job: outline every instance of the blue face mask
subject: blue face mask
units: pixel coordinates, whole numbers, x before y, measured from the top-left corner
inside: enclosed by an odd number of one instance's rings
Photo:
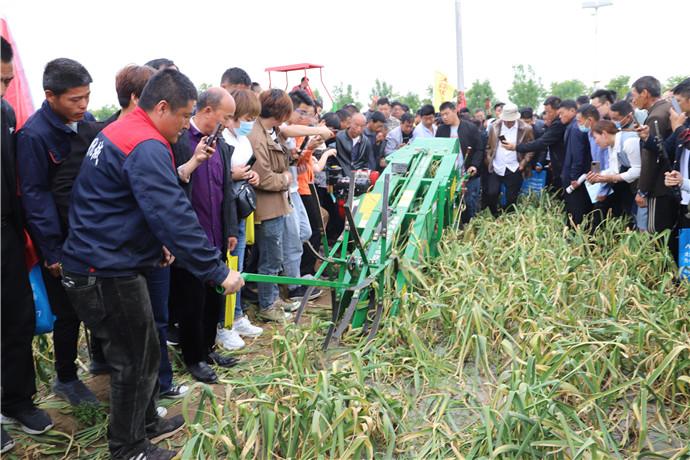
[[[590,128],[585,125],[579,125],[578,123],[578,127],[580,131],[584,133],[588,133],[590,132]]]
[[[648,110],[646,109],[635,109],[634,111],[634,115],[635,119],[640,125],[644,124],[644,123],[648,117]]]
[[[239,136],[247,136],[252,130],[255,122],[253,121],[240,121],[240,127],[235,129],[236,135]]]

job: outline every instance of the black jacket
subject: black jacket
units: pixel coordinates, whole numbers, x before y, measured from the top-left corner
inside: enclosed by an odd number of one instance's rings
[[[516,149],[518,153],[535,152],[540,152],[535,161],[545,165],[547,148],[550,154],[551,168],[552,177],[560,178],[565,157],[565,135],[566,127],[557,117],[540,137],[534,141],[517,145]]]
[[[6,100],[2,99],[1,108],[1,130],[0,134],[1,148],[1,204],[2,226],[13,225],[18,235],[23,235],[23,215],[21,207],[21,203],[17,193],[15,136],[16,120],[14,110]]]
[[[484,148],[480,131],[472,122],[460,119],[460,124],[457,131],[461,149],[463,154],[465,168],[472,166],[479,170],[484,160]],[[444,124],[438,127],[435,137],[449,138],[451,126]],[[468,147],[471,147],[471,154],[468,156]],[[477,174],[475,177],[479,177]]]
[[[368,139],[364,134],[360,135],[360,140],[357,146],[357,152],[352,151],[353,145],[352,140],[347,133],[347,130],[342,130],[336,136],[336,151],[337,149],[336,159],[343,170],[343,174],[348,178],[352,171],[362,169],[376,170],[376,158],[374,154],[373,147]]]

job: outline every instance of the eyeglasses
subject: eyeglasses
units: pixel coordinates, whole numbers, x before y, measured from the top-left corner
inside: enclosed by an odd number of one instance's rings
[[[300,116],[308,118],[312,118],[316,115],[311,114],[308,112],[304,110],[300,109],[296,109],[295,112],[299,114]]]

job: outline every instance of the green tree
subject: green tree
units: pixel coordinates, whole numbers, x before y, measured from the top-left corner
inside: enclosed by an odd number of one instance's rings
[[[537,78],[531,65],[526,68],[522,64],[513,66],[514,75],[513,78],[513,84],[508,93],[510,101],[521,107],[532,107],[536,109],[546,94],[545,90],[542,84],[541,79]]]
[[[397,98],[399,102],[406,105],[410,108],[410,113],[414,113],[420,108],[422,104],[419,95],[410,91],[406,94]]]
[[[199,93],[200,93],[207,90],[213,86],[212,84],[206,83],[201,83],[198,87],[197,89]]]
[[[399,96],[394,91],[392,85],[384,81],[377,78],[375,81],[374,86],[371,90],[369,95],[371,100],[374,96],[383,97],[393,99]]]
[[[495,95],[490,83],[488,79],[481,82],[479,80],[475,80],[472,84],[470,88],[466,91],[465,96],[467,103],[467,107],[471,113],[478,109],[485,110],[485,100],[494,101]]]
[[[351,83],[346,86],[341,82],[339,85],[334,87],[332,92],[333,98],[333,105],[331,111],[337,110],[348,104],[355,104],[360,110],[363,105],[355,100],[359,98],[359,93],[355,91],[354,92]]]
[[[118,111],[119,107],[109,104],[101,107],[101,108],[90,111],[98,121],[105,121]]]
[[[624,99],[626,95],[630,89],[630,76],[626,75],[620,75],[611,79],[606,86],[606,89],[616,92],[617,99]]]
[[[574,79],[572,80],[568,80],[561,82],[552,82],[549,95],[557,96],[563,100],[568,99],[575,99],[579,96],[589,94],[587,86],[579,80]]]
[[[663,91],[667,91],[672,89],[684,80],[690,77],[687,75],[675,75],[677,76],[672,76],[668,78],[663,88]]]

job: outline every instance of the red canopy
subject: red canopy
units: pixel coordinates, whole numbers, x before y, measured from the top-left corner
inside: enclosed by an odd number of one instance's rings
[[[300,63],[298,64],[294,64],[282,66],[269,67],[264,70],[268,72],[274,71],[279,72],[287,72],[299,70],[303,70],[319,68],[319,69],[325,67],[322,65],[306,63]]]
[[[5,18],[0,18],[0,33],[12,46],[14,55],[13,60],[14,74],[14,78],[7,89],[4,97],[12,106],[15,112],[17,124],[16,128],[19,129],[34,111],[33,102],[30,93],[28,82],[26,78],[17,47],[11,35]]]

